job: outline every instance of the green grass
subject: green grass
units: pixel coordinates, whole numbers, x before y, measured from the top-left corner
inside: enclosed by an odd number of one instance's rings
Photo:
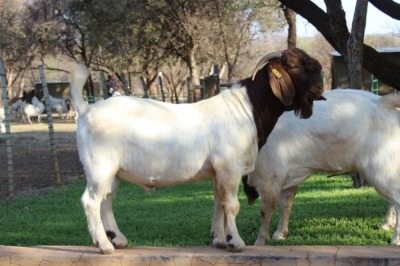
[[[324,175],[317,175],[310,178],[300,188],[296,197],[289,226],[290,234],[286,241],[271,241],[270,245],[387,245],[393,231],[384,231],[379,228],[387,208],[387,204],[372,188],[352,189],[350,177],[338,177],[328,178]],[[121,230],[127,237],[131,246],[188,246],[211,245],[212,239],[209,233],[213,211],[212,181],[207,181],[179,186],[159,188],[150,194],[145,192],[142,188],[127,182],[122,182],[120,191],[114,202],[114,211]],[[92,245],[87,228],[86,218],[79,202],[86,182],[80,181],[47,194],[20,197],[8,202],[0,201],[0,245],[20,245],[24,246],[41,245]],[[247,245],[252,245],[257,237],[259,223],[260,199],[252,206],[248,206],[241,187],[240,195],[241,208],[237,221],[239,232]],[[274,214],[271,230],[275,230],[277,222],[277,213]]]

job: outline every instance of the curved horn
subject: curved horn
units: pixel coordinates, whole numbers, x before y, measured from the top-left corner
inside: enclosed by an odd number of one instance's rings
[[[252,80],[254,80],[254,78],[258,71],[267,64],[270,60],[277,59],[281,58],[283,54],[283,51],[276,51],[278,52],[273,52],[266,55],[262,58],[260,60],[256,66],[252,76]]]

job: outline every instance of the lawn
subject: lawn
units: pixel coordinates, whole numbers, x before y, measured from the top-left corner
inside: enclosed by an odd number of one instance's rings
[[[352,189],[350,178],[344,176],[328,178],[324,175],[315,175],[307,180],[300,188],[295,201],[289,226],[290,234],[286,241],[270,241],[271,245],[388,245],[392,232],[382,230],[379,226],[385,215],[387,204],[372,188]],[[128,238],[130,246],[196,246],[211,245],[212,239],[209,233],[213,211],[212,181],[208,181],[172,187],[159,188],[149,194],[140,187],[123,181],[120,190],[114,202],[114,211],[121,230]],[[20,197],[8,202],[0,200],[0,245],[19,245],[23,246],[42,245],[92,245],[83,210],[80,204],[80,198],[86,182],[79,181],[49,193]],[[241,208],[237,221],[239,232],[247,245],[252,245],[256,239],[260,220],[260,199],[252,206],[248,206],[242,188],[239,194],[241,204]],[[273,218],[272,230],[275,230],[277,222],[277,212]]]

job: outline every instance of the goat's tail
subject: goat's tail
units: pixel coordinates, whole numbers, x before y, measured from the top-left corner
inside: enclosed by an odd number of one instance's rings
[[[78,114],[82,114],[83,113],[87,110],[88,106],[88,104],[84,101],[82,93],[85,84],[89,75],[89,71],[88,70],[84,65],[76,63],[73,63],[71,74],[72,74],[71,81],[71,95],[78,113]]]

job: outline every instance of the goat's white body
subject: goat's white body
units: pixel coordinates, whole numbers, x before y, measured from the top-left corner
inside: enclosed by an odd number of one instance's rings
[[[26,102],[22,102],[21,107],[22,117],[25,123],[26,122],[32,123],[30,117],[35,116],[39,117],[38,118],[38,121],[40,124],[41,120],[41,115],[43,112],[45,108],[44,104],[38,100],[38,99],[35,95],[32,99],[32,104],[30,104]]]
[[[145,187],[166,186],[201,180],[212,177],[216,171],[234,170],[238,175],[245,174],[253,170],[257,154],[256,137],[256,130],[252,117],[250,105],[243,88],[230,91],[212,99],[194,104],[184,104],[176,105],[132,97],[114,97],[94,105],[83,115],[79,116],[77,136],[78,145],[82,147],[79,151],[83,164],[88,166],[94,162],[93,153],[101,168],[109,168],[113,171],[117,170],[117,175]],[[240,104],[246,108],[236,108]]]
[[[242,175],[253,172],[258,151],[257,142],[257,131],[253,118],[252,108],[245,87],[233,88],[205,101],[192,104],[169,104],[151,100],[124,96],[110,98],[88,106],[79,94],[79,88],[84,87],[84,69],[74,77],[72,84],[75,105],[79,114],[77,133],[77,140],[79,155],[86,172],[87,185],[81,201],[86,213],[90,231],[94,243],[98,244],[102,252],[108,254],[114,250],[114,246],[118,248],[126,247],[128,242],[117,226],[112,209],[112,200],[118,189],[120,179],[115,177],[124,178],[147,189],[160,186],[168,186],[214,178],[215,211],[211,228],[214,235],[213,244],[218,247],[228,247],[233,251],[242,251],[245,245],[238,232],[235,220],[240,207],[237,195]]]
[[[262,210],[264,214],[256,244],[263,245],[269,238],[269,222],[276,203],[280,200],[280,219],[277,231],[273,235],[273,239],[283,239],[287,237],[290,211],[296,191],[296,187],[312,174],[318,172],[323,171],[335,174],[358,172],[375,188],[380,195],[395,205],[396,210],[400,211],[400,112],[394,108],[400,106],[400,97],[394,94],[390,109],[383,107],[379,101],[380,97],[364,91],[347,89],[342,91],[338,89],[324,94],[327,102],[315,102],[314,113],[310,119],[304,120],[296,119],[293,114],[287,112],[280,117],[266,144],[261,149],[258,157],[255,171],[249,176],[249,184],[256,187],[262,199]],[[392,243],[399,243],[400,221],[398,216]]]

